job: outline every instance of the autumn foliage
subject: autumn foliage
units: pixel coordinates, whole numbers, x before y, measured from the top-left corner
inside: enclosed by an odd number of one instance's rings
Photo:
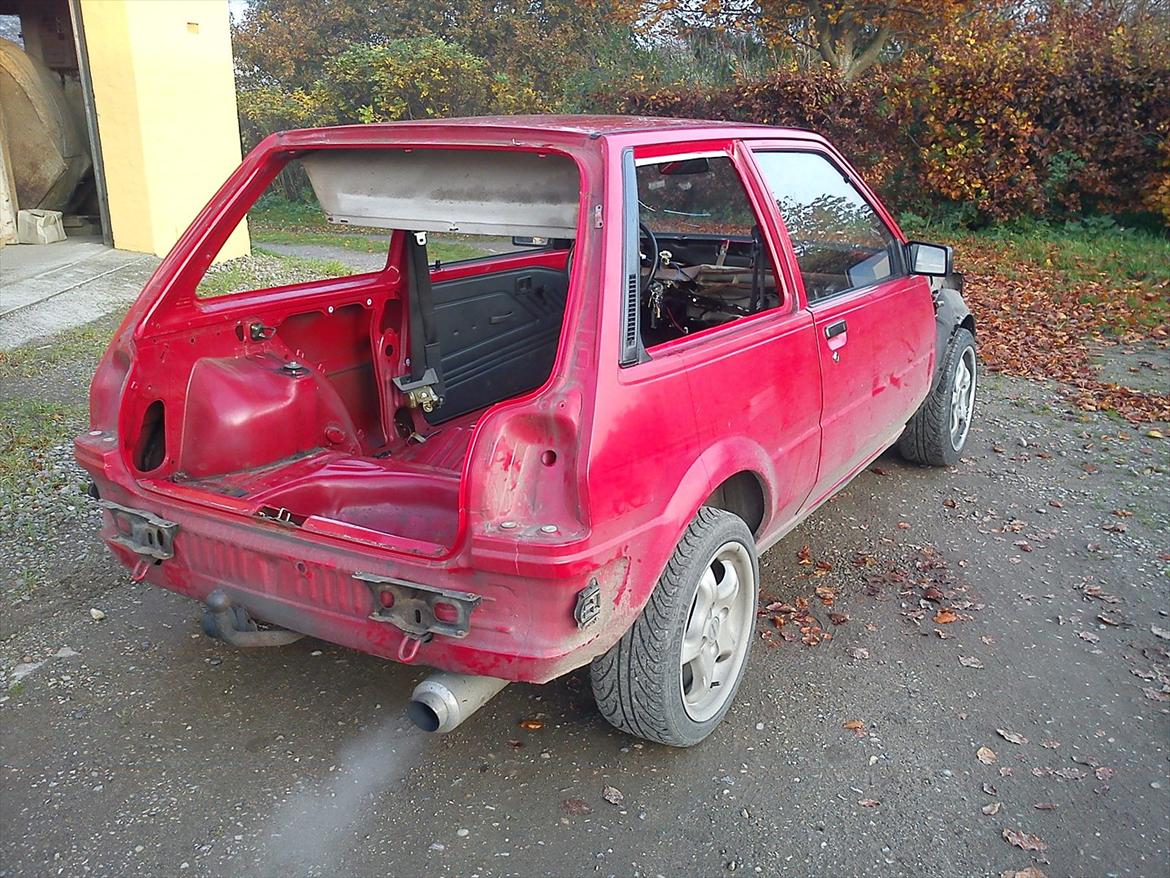
[[[671,88],[615,89],[595,97],[597,105],[617,112],[762,122],[814,129],[829,137],[900,207],[928,210],[949,203],[961,206],[975,223],[1032,215],[1067,216],[1085,213],[1170,215],[1170,53],[1156,28],[1123,24],[1096,11],[1061,7],[1042,19],[1021,19],[990,10],[964,19],[943,31],[931,45],[870,70],[863,79],[846,80],[827,65],[818,69],[781,68],[765,79],[711,89]]]

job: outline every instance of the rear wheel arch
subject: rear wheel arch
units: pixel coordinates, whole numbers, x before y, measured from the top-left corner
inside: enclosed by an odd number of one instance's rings
[[[761,477],[756,472],[749,470],[741,470],[726,478],[716,487],[701,505],[721,509],[736,515],[743,520],[754,536],[759,537],[761,527],[766,519],[767,505],[767,497]]]

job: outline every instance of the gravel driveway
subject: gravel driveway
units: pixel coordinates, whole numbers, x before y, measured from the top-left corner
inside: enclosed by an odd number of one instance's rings
[[[1104,416],[1071,411],[1052,386],[991,376],[986,383],[966,462],[948,472],[912,468],[888,453],[807,523],[765,555],[760,633],[738,701],[721,730],[694,751],[677,751],[627,739],[598,718],[581,672],[542,687],[513,684],[455,734],[430,738],[407,728],[402,707],[422,673],[308,639],[280,650],[239,651],[200,635],[197,605],[169,593],[131,583],[96,540],[97,512],[83,496],[66,440],[84,425],[83,395],[94,360],[82,356],[3,378],[3,398],[43,403],[52,447],[29,472],[6,482],[2,497],[0,683],[0,875],[695,875],[699,874],[997,876],[1036,866],[1049,876],[1170,874],[1170,514],[1168,441]]]

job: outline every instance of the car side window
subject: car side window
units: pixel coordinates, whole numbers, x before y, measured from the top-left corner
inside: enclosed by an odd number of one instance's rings
[[[635,173],[641,264],[640,330],[643,347],[650,349],[680,337],[710,329],[750,315],[777,308],[782,301],[768,247],[737,169],[727,155],[680,156],[638,160]]]
[[[825,156],[817,153],[793,151],[755,152],[755,159],[789,232],[809,303],[880,282],[904,273],[900,243],[878,214],[841,170]]]

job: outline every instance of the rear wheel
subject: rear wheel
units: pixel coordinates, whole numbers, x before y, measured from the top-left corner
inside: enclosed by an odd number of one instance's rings
[[[754,540],[744,521],[730,513],[703,506],[683,536],[640,616],[617,644],[591,664],[591,681],[599,710],[611,724],[628,733],[663,744],[684,747],[699,743],[715,729],[730,707],[741,680],[754,634],[758,584],[758,563]]]
[[[952,338],[940,367],[941,372],[938,383],[907,425],[897,444],[899,453],[909,461],[926,465],[941,466],[953,465],[959,461],[966,443],[974,412],[977,382],[977,361],[974,336],[966,328],[958,328]]]

